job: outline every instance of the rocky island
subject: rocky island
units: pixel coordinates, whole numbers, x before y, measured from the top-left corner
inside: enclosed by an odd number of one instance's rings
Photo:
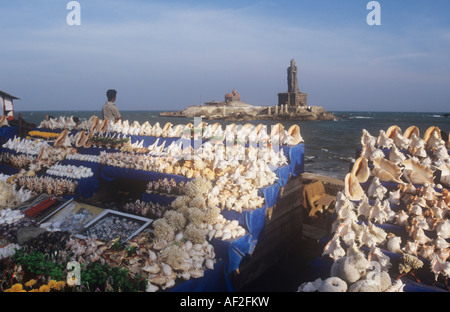
[[[239,93],[234,89],[232,92],[225,95],[225,101],[221,102],[213,101],[204,103],[203,105],[194,106],[190,106],[181,111],[167,112],[159,113],[163,117],[189,117],[187,118],[199,117],[209,120],[241,121],[262,120],[296,121],[319,120],[337,120],[338,117],[319,106],[308,106],[307,101],[307,94],[299,91],[297,75],[297,66],[292,58],[290,66],[287,70],[288,91],[283,93],[278,93],[278,105],[272,106],[254,106],[241,101]]]

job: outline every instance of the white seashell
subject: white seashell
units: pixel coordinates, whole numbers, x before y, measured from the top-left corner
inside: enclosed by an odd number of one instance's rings
[[[188,252],[192,249],[193,245],[191,241],[185,241],[187,242],[183,245],[185,250],[186,251]]]
[[[401,237],[400,237],[393,235],[388,235],[388,239],[387,246],[388,250],[394,253],[401,254],[403,253],[401,249]]]
[[[162,270],[164,275],[169,276],[172,274],[172,269],[170,265],[164,263],[160,264],[162,265]]]
[[[157,260],[157,257],[156,253],[151,250],[147,251],[149,252],[149,258],[151,262],[153,262]]]
[[[222,240],[227,240],[231,239],[231,232],[227,232],[222,235]]]
[[[219,238],[223,236],[223,234],[222,230],[216,230],[215,236],[213,237],[218,238]]]
[[[190,276],[193,278],[200,278],[204,276],[204,271],[200,269],[196,269],[189,271]]]
[[[152,274],[156,274],[160,272],[161,271],[161,267],[160,269],[159,265],[155,264],[155,265],[148,266],[143,268],[143,270],[147,272]]]
[[[159,287],[155,285],[151,284],[153,283],[148,282],[146,288],[146,292],[155,292],[159,290]]]
[[[186,281],[190,279],[191,277],[190,273],[188,272],[184,272],[180,274],[181,278]]]
[[[213,270],[214,268],[214,260],[210,259],[206,259],[205,263],[205,267],[208,269],[209,269]]]
[[[340,236],[336,234],[335,234],[333,238],[327,243],[325,247],[322,255],[327,255],[329,256],[336,261],[337,260],[345,256],[345,250],[341,247],[340,240]]]

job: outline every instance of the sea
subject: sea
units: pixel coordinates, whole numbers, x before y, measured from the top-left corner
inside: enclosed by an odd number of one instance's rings
[[[291,121],[281,122],[286,129],[294,124],[298,124],[305,144],[305,171],[343,180],[349,171],[355,159],[357,150],[361,145],[361,136],[364,129],[374,136],[378,136],[381,129],[386,131],[392,125],[398,125],[403,131],[413,125],[418,127],[422,136],[429,127],[434,126],[438,127],[447,135],[450,131],[450,117],[445,117],[444,113],[440,112],[433,113],[415,112],[348,112],[336,111],[332,112],[339,119],[332,121]],[[159,117],[160,111],[121,111],[122,117],[130,122],[137,121],[141,124],[146,121],[152,125],[158,122],[163,126],[166,122],[170,122],[174,125],[190,123],[194,124],[193,118],[171,117]],[[81,120],[88,119],[93,115],[103,118],[100,111],[16,111],[16,115],[20,113],[26,122],[38,125],[49,115],[55,118],[62,116],[66,117],[75,116]],[[279,121],[258,121],[235,123],[240,124],[250,123],[255,124],[265,124],[268,130]],[[213,121],[221,123],[223,127],[231,122],[219,121]]]

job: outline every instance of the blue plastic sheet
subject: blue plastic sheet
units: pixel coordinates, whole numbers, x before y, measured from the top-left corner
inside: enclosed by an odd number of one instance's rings
[[[273,184],[263,188],[260,188],[258,191],[259,196],[264,197],[265,201],[265,206],[266,208],[270,208],[274,206],[277,202],[279,198],[280,188],[280,186],[277,182]]]
[[[149,171],[135,170],[137,169],[120,168],[111,166],[103,165],[100,170],[101,178],[106,181],[113,181],[119,178],[123,178],[135,180],[146,181],[154,181],[159,179],[160,173]]]
[[[253,239],[252,235],[250,233],[233,240],[224,240],[213,238],[211,241],[211,243],[214,247],[216,258],[221,259],[224,261],[227,274],[230,274],[239,268],[239,266],[242,260],[243,259],[252,253],[256,245],[257,241]]]
[[[162,205],[169,206],[175,199],[175,197],[170,197],[162,195],[144,192],[142,200],[146,202],[148,202],[157,203]]]
[[[237,220],[241,226],[245,228],[252,236],[254,238],[258,238],[265,225],[265,221],[266,207],[256,209],[252,210],[243,210],[242,213],[232,210],[226,210],[222,211],[222,215],[228,220]]]
[[[10,166],[6,165],[0,164],[0,173],[3,173],[5,175],[13,175],[19,172],[20,170]]]
[[[18,127],[14,126],[8,126],[10,127],[4,126],[6,127],[0,127],[0,137],[3,143],[7,142],[9,139],[13,139],[14,137],[18,135]]]

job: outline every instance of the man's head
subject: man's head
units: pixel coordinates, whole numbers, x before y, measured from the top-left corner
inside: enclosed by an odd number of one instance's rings
[[[109,89],[111,90],[108,90],[106,94],[107,96],[108,101],[110,101],[114,102],[116,97],[117,91],[113,89]]]

